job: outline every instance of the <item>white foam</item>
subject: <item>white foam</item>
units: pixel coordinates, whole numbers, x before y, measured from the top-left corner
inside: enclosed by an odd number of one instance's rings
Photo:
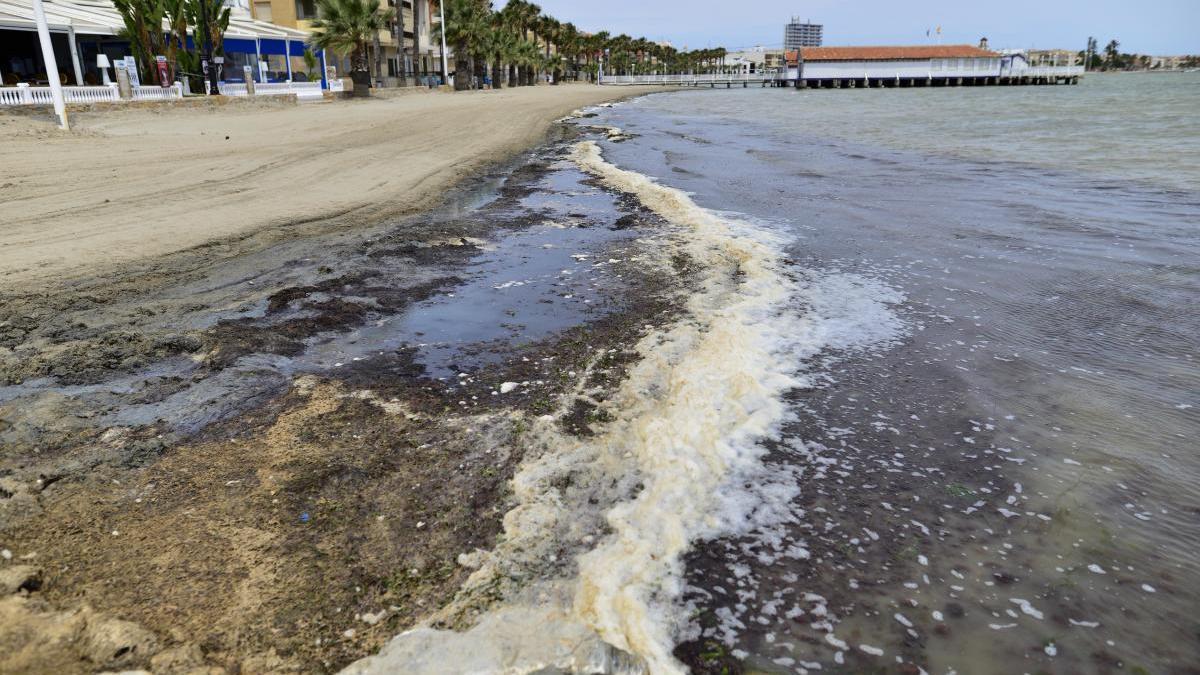
[[[687,296],[685,319],[647,334],[635,345],[639,358],[608,404],[615,419],[588,439],[561,434],[552,419],[533,419],[527,459],[511,483],[517,504],[504,518],[504,534],[494,549],[463,556],[461,562],[477,568],[442,618],[463,616],[502,595],[466,633],[423,628],[399,635],[376,656],[354,664],[347,672],[522,672],[546,668],[599,672],[684,673],[671,651],[686,628],[686,614],[678,604],[684,589],[682,556],[697,540],[746,533],[788,520],[801,466],[786,472],[764,466],[761,440],[775,435],[786,416],[783,393],[803,384],[796,371],[805,360],[829,349],[861,349],[897,337],[901,325],[888,306],[903,297],[869,278],[846,274],[784,273],[781,242],[766,230],[699,207],[686,194],[605,162],[595,142],[578,143],[571,156],[581,168],[616,190],[628,193],[685,233],[660,255],[687,254],[701,271],[697,289]],[[561,405],[564,412],[584,391],[578,387]]]

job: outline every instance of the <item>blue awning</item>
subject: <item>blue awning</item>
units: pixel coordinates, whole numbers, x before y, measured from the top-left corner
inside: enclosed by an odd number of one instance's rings
[[[256,53],[255,40],[227,38],[223,39],[223,47],[226,52],[246,53],[251,54]]]

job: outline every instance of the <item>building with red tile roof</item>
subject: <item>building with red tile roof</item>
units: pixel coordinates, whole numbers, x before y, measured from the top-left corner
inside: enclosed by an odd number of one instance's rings
[[[835,47],[808,47],[800,50],[805,62],[826,61],[887,61],[970,58],[975,59],[988,58],[999,58],[999,53],[971,45],[920,45],[916,46],[857,46]]]

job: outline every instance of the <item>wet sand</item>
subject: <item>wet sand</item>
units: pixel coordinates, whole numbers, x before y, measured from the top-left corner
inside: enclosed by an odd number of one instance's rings
[[[436,614],[440,625],[461,626],[492,599],[485,593],[444,612],[470,570],[460,564],[459,555],[492,547],[512,498],[510,481],[528,446],[525,436],[536,418],[552,415],[565,435],[586,437],[607,415],[600,407],[632,361],[631,345],[678,310],[675,292],[691,271],[682,259],[672,269],[644,268],[636,263],[661,226],[642,206],[556,164],[575,132],[556,124],[551,144],[475,175],[446,194],[443,205],[418,216],[378,219],[363,227],[332,227],[319,234],[232,241],[107,268],[49,291],[6,287],[0,309],[0,639],[0,672],[77,672],[148,667],[154,672],[328,672],[373,653],[398,632]],[[470,339],[428,345],[447,315]]]

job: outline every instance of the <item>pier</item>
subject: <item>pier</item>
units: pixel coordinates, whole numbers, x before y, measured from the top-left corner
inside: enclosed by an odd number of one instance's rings
[[[1003,54],[968,45],[914,47],[825,47],[807,48],[786,54],[787,68],[756,73],[728,73],[606,76],[601,79],[602,85],[660,85],[690,87],[726,88],[755,86],[812,89],[1001,86],[1077,84],[1085,72],[1083,66],[1029,66],[1020,54]]]
[[[615,86],[654,85],[669,85],[667,86],[725,88],[757,86],[763,87],[772,86],[786,86],[788,82],[784,73],[772,71],[757,73],[724,73],[690,74],[640,75],[602,76],[599,84]]]

